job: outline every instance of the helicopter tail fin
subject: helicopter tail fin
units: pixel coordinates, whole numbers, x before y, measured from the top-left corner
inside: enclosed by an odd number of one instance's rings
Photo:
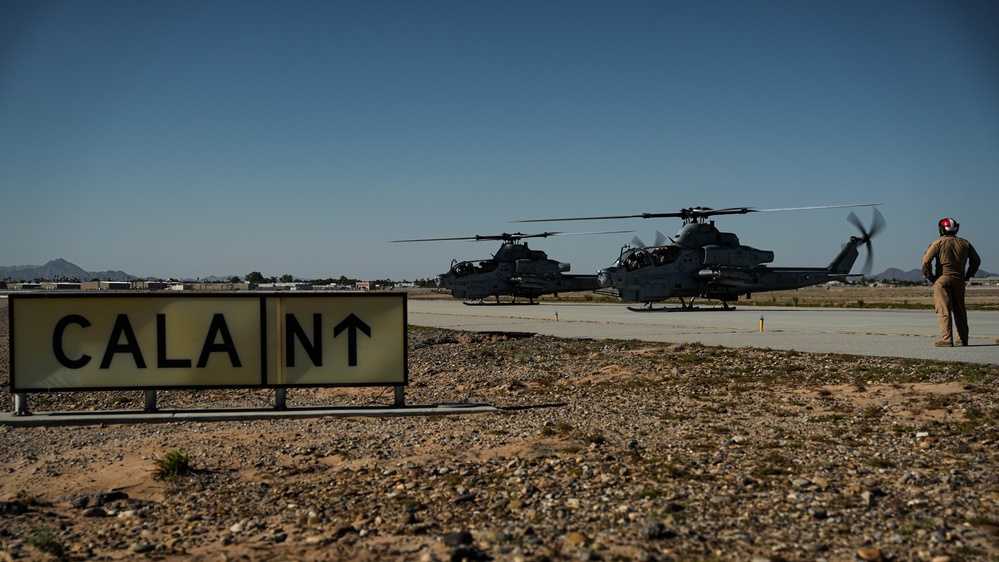
[[[851,237],[851,241],[844,245],[840,252],[827,267],[830,273],[845,275],[849,275],[859,255],[858,247],[862,240],[858,237]]]

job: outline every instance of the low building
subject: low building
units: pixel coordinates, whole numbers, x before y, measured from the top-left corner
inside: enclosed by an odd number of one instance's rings
[[[131,284],[133,289],[141,291],[153,291],[166,290],[170,287],[169,283],[162,281],[135,281]]]
[[[306,283],[289,282],[291,283],[266,283],[257,285],[257,290],[274,291],[309,291],[313,290],[313,285]]]
[[[131,282],[125,281],[90,281],[81,283],[81,289],[87,291],[87,290],[92,291],[96,290],[101,291],[128,291],[132,289],[132,285]]]
[[[79,290],[81,289],[81,283],[77,282],[44,282],[40,284],[42,289],[47,290],[58,290],[62,291]]]

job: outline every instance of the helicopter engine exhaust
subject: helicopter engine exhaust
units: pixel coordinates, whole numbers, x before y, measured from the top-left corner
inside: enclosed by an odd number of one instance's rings
[[[774,262],[774,251],[759,250],[748,246],[729,247],[713,245],[701,247],[701,263],[707,267],[753,267],[760,264]]]

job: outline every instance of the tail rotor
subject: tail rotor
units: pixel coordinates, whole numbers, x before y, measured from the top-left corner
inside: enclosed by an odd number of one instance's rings
[[[856,227],[857,227],[863,236],[857,239],[857,244],[864,244],[867,249],[867,255],[863,267],[861,271],[864,276],[868,275],[871,271],[873,260],[873,251],[871,239],[883,230],[886,226],[886,222],[882,214],[875,208],[873,208],[873,218],[869,228],[865,228],[863,224],[855,213],[851,212],[848,216],[848,221]]]

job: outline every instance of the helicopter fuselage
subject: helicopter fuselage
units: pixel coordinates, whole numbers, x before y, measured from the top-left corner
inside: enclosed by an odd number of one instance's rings
[[[678,232],[671,245],[634,248],[626,245],[617,260],[609,267],[597,272],[597,281],[603,291],[614,291],[621,301],[651,303],[676,298],[682,299],[705,298],[719,300],[726,304],[753,293],[794,289],[846,278],[858,255],[857,247],[865,241],[855,236],[828,267],[788,268],[766,266],[774,260],[774,252],[741,245],[736,234],[719,232],[712,221],[688,223]]]
[[[565,275],[570,269],[570,264],[549,259],[545,252],[528,248],[526,244],[506,242],[495,255],[489,259],[465,261],[453,261],[450,270],[437,276],[436,282],[439,287],[449,290],[455,298],[470,299],[505,296],[533,299],[544,295],[572,291],[591,291],[597,288],[596,275]]]

